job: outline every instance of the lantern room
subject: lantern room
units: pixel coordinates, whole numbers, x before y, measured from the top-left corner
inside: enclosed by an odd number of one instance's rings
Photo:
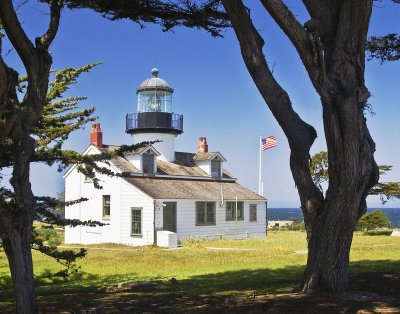
[[[152,77],[144,81],[137,90],[138,100],[138,113],[143,112],[172,112],[172,96],[173,90],[166,81],[158,77],[158,69],[154,67],[151,71]]]
[[[166,81],[158,77],[159,70],[156,68],[151,69],[151,77],[145,80],[139,87],[136,92],[138,97],[137,113],[127,114],[126,119],[126,132],[130,134],[145,133],[164,133],[181,134],[183,131],[183,116],[172,112],[172,95],[174,90],[170,87]]]

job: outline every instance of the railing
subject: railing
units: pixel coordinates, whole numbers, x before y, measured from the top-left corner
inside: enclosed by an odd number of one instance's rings
[[[163,112],[143,112],[139,113],[126,114],[126,133],[137,133],[141,131],[150,131],[156,129],[160,131],[182,133],[183,131],[183,115],[176,114]]]

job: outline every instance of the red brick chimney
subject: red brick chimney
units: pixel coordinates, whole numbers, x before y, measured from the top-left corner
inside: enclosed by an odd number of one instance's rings
[[[208,151],[208,146],[206,137],[201,137],[199,138],[198,147],[198,153],[207,153]]]
[[[93,124],[92,127],[90,135],[90,144],[100,148],[101,147],[103,146],[102,137],[102,133],[100,125],[100,123],[95,123],[97,124]]]

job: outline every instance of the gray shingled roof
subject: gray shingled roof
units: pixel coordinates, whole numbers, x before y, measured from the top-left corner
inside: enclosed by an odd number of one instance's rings
[[[184,176],[203,176],[208,177],[207,173],[195,164],[193,158],[196,155],[192,153],[180,152],[175,152],[176,161],[172,163],[170,162],[166,162],[161,160],[157,160],[157,174],[163,175]],[[113,164],[123,172],[140,173],[140,170],[136,168],[133,164],[123,157],[116,157],[111,160]],[[116,150],[120,146],[110,145],[103,145],[103,147],[99,149],[104,152]],[[234,178],[234,176],[227,171],[225,169],[223,172],[223,178]],[[136,154],[142,152],[146,147],[130,152],[126,155],[132,154]]]
[[[235,182],[229,182],[197,180],[162,179],[158,178],[133,177],[131,178],[123,178],[124,180],[138,188],[148,195],[155,199],[184,199],[207,200],[221,200],[221,185],[223,186],[224,200],[233,200],[237,197],[238,200],[264,200],[266,199]]]
[[[208,176],[208,174],[203,170],[199,167],[195,165],[184,165],[176,163],[166,162],[161,160],[157,160],[157,174],[165,175],[186,176]]]
[[[194,154],[193,159],[193,160],[198,161],[207,161],[211,159],[214,155],[218,153],[219,152],[206,152],[204,153],[200,153]]]
[[[111,159],[111,162],[118,168],[123,172],[128,172],[139,173],[140,171],[133,164],[123,157],[118,156]],[[119,146],[113,145],[103,145],[103,147],[99,149],[103,152],[113,151],[119,148]]]

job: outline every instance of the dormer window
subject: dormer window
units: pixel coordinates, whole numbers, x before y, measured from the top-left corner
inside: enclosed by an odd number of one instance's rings
[[[155,173],[155,154],[150,150],[149,150],[142,154],[142,170],[144,174],[150,175],[154,175]]]
[[[214,177],[220,178],[222,174],[222,163],[221,159],[217,156],[211,160],[211,176]]]
[[[86,174],[84,174],[84,183],[93,183],[93,178]],[[93,172],[93,168],[91,166],[87,165],[85,167],[88,172]]]

